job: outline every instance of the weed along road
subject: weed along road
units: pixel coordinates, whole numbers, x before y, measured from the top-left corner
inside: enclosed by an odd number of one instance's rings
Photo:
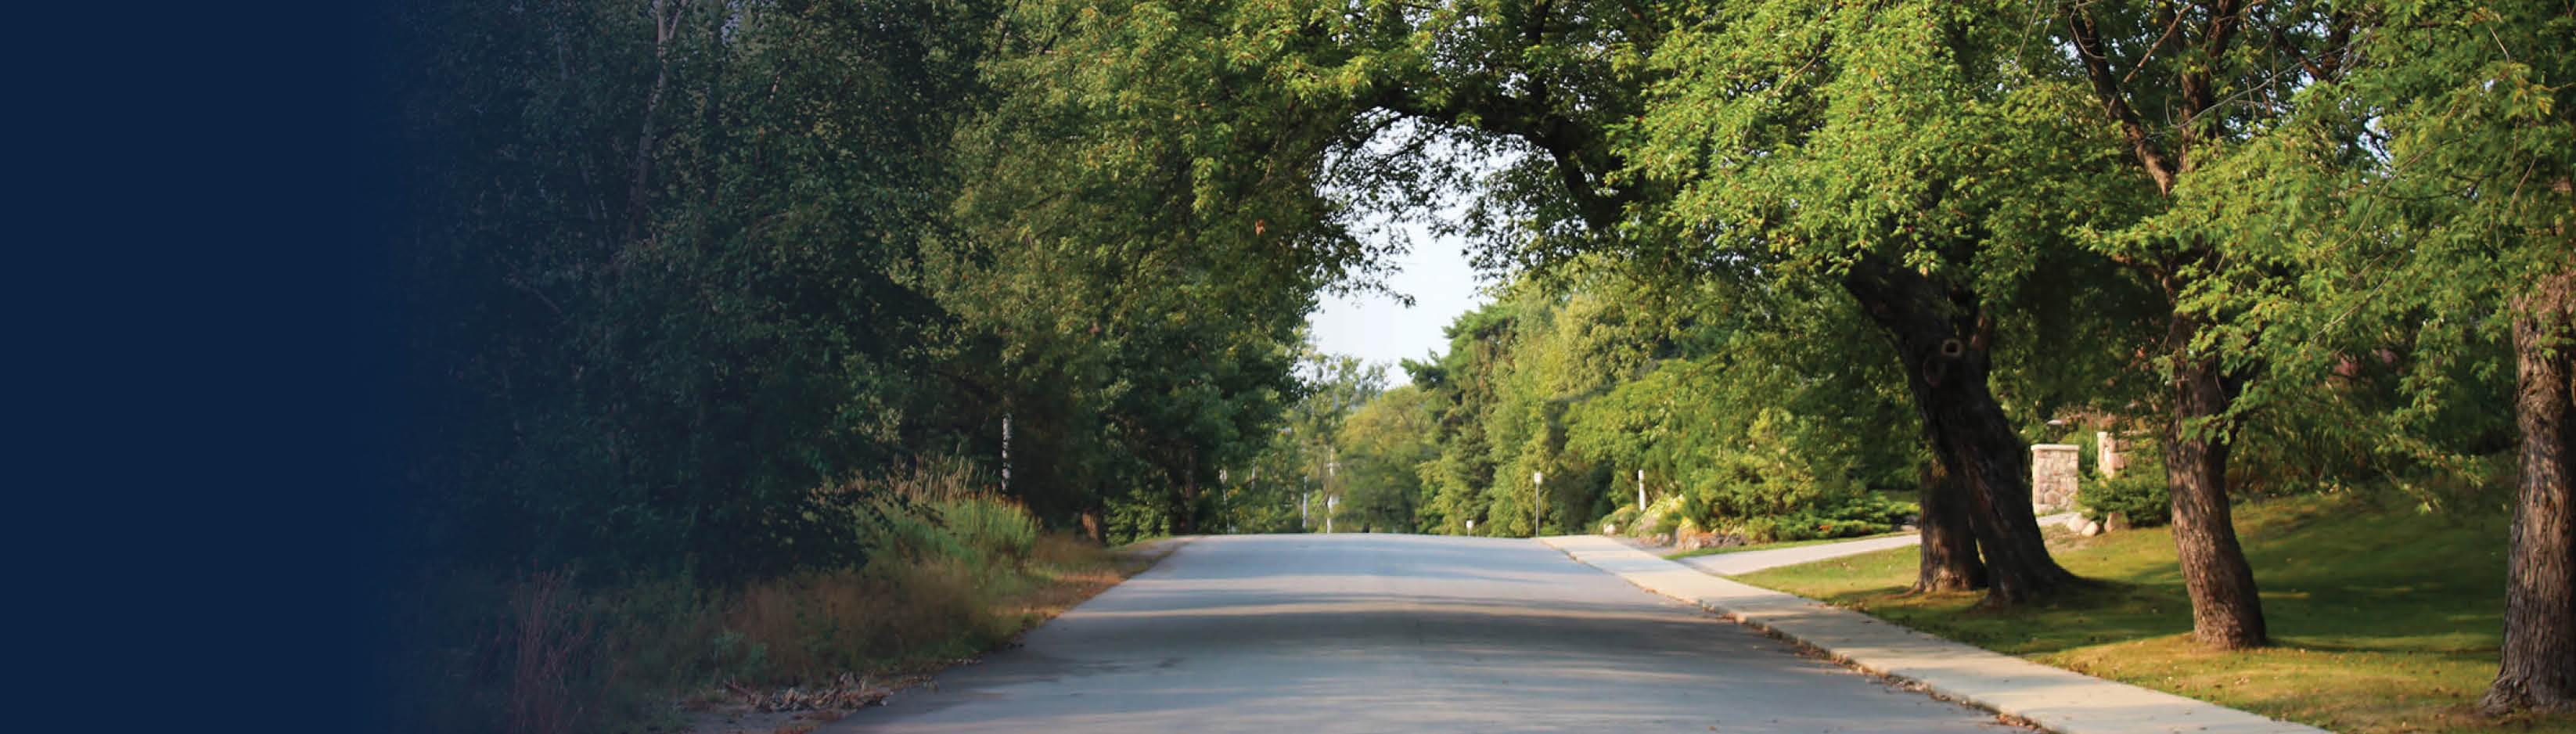
[[[1532,540],[1347,534],[1208,537],[1191,542],[1150,569],[1027,635],[1023,647],[996,653],[821,729],[825,732],[1623,732],[2017,732],[1983,711],[1930,698],[1798,653],[1784,643],[1635,587]]]

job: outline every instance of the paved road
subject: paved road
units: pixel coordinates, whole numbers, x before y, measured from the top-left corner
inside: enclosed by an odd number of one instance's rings
[[[825,728],[824,732],[1589,732],[2018,732],[1984,712],[1899,689],[1831,664],[1798,656],[1785,644],[1642,589],[1531,540],[1345,534],[1214,537],[1193,541],[1151,569],[1028,635],[1024,646],[942,674],[933,689],[916,688]]]

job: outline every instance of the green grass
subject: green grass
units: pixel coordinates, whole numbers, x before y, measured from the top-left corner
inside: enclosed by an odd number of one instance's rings
[[[1874,535],[1776,542],[1717,548],[1707,548],[1663,554],[1663,558],[1675,560],[1701,556],[1808,546],[1896,536],[1912,534],[1913,531],[1901,531]]]
[[[2576,715],[2487,719],[2472,709],[2497,669],[2508,519],[2496,511],[2417,512],[2412,502],[2347,494],[2280,499],[2236,508],[2236,523],[2256,575],[2275,648],[2239,653],[2210,651],[2192,642],[2189,606],[2168,528],[2144,529],[2087,538],[2051,528],[2051,549],[2062,565],[2095,583],[2031,607],[1998,611],[1975,609],[1983,593],[1907,595],[1918,557],[1912,546],[1749,574],[1738,579],[1848,607],[1934,634],[2067,669],[2347,733],[2576,731]]]

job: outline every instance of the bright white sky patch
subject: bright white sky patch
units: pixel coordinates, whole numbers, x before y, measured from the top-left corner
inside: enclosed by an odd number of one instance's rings
[[[1414,201],[1412,211],[1362,211],[1351,233],[1368,241],[1400,235],[1411,249],[1393,260],[1395,270],[1383,278],[1388,289],[1414,298],[1414,305],[1407,308],[1389,296],[1365,293],[1337,296],[1327,293],[1309,322],[1317,347],[1326,354],[1355,356],[1370,364],[1385,365],[1389,388],[1410,382],[1400,366],[1401,360],[1429,361],[1447,350],[1448,342],[1443,330],[1461,316],[1492,301],[1465,251],[1470,242],[1464,234],[1439,236],[1425,219],[1455,223],[1468,216],[1473,199],[1489,181],[1523,157],[1534,153],[1508,139],[1494,139],[1483,146],[1453,138],[1422,139],[1415,120],[1403,119],[1380,130],[1365,146],[1372,156],[1401,156],[1407,144],[1426,144],[1428,154],[1455,168],[1431,173],[1435,181],[1447,174],[1450,190],[1433,193],[1429,201]],[[1371,199],[1362,192],[1347,192],[1354,201]],[[1345,162],[1365,166],[1369,161]]]
[[[1410,233],[1413,250],[1398,258],[1398,271],[1386,277],[1388,288],[1414,297],[1416,303],[1410,309],[1381,294],[1327,295],[1310,322],[1317,345],[1325,353],[1357,356],[1365,362],[1387,365],[1389,387],[1408,383],[1408,377],[1398,365],[1401,359],[1426,361],[1446,350],[1447,340],[1442,331],[1458,317],[1492,300],[1480,292],[1480,285],[1463,249],[1467,241],[1458,237],[1436,237],[1421,224],[1400,225]]]

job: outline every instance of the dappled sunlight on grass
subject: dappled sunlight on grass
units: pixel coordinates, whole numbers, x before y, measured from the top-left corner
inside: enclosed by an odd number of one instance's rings
[[[1749,574],[1738,580],[1816,598],[1939,635],[2068,669],[2346,733],[2576,731],[2576,716],[2490,720],[2470,708],[2495,673],[2501,630],[2507,518],[2494,513],[2425,514],[2347,494],[2288,498],[2237,507],[2238,527],[2257,577],[2276,648],[2237,653],[2214,651],[2192,642],[2189,600],[2177,570],[2171,530],[2159,527],[2084,538],[2050,528],[2051,548],[2061,564],[2091,582],[2032,606],[2008,610],[1978,609],[1983,592],[1907,595],[1919,556],[1909,547]]]

